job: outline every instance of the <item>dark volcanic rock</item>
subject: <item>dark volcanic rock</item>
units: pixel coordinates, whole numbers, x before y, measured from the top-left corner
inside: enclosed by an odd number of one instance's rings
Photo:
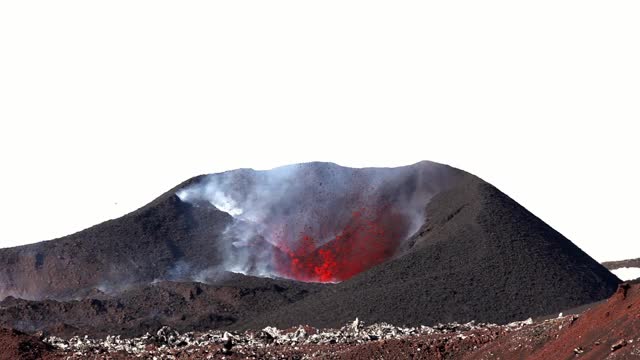
[[[29,299],[50,298],[70,298],[94,288],[109,290],[120,290],[123,286],[170,277],[172,269],[186,259],[194,269],[204,269],[216,265],[221,260],[215,244],[218,235],[232,219],[229,215],[212,207],[196,206],[180,201],[175,194],[175,190],[199,179],[194,178],[166,193],[144,207],[118,219],[108,221],[71,235],[55,240],[0,250],[0,297],[11,295]]]
[[[616,261],[603,262],[602,265],[606,267],[607,269],[612,270],[613,270],[625,267],[636,267],[640,268],[640,258],[635,258],[637,259],[632,259]]]
[[[46,334],[68,337],[75,335],[105,336],[115,334],[126,336],[135,336],[154,331],[164,325],[168,325],[180,331],[202,330],[232,327],[237,322],[275,309],[284,307],[320,290],[327,285],[251,277],[235,274],[226,274],[215,286],[194,282],[176,282],[164,281],[151,284],[134,286],[112,297],[90,298],[68,301],[47,300],[38,301],[7,298],[0,303],[0,324],[27,332],[42,331]]]
[[[204,202],[182,202],[174,192],[204,180],[201,176],[182,184],[143,208],[125,216],[57,240],[0,250],[0,294],[29,298],[53,297],[59,300],[27,301],[9,297],[0,303],[0,324],[30,331],[45,330],[52,334],[71,335],[119,333],[136,336],[165,324],[180,330],[215,328],[240,329],[307,324],[319,327],[337,327],[356,316],[370,323],[388,322],[400,325],[429,325],[433,323],[471,320],[502,323],[560,311],[604,299],[614,292],[619,280],[570,241],[494,187],[472,175],[446,166],[426,162],[395,169],[350,169],[323,163],[296,165],[303,176],[270,189],[278,189],[278,195],[305,197],[272,204],[266,221],[276,224],[302,218],[330,222],[329,233],[350,222],[335,214],[351,214],[354,207],[379,201],[392,205],[400,214],[404,203],[422,210],[417,233],[398,243],[394,253],[384,249],[383,255],[394,257],[362,272],[341,283],[321,285],[243,276],[209,277],[210,285],[187,282],[152,282],[159,279],[187,280],[191,275],[235,259],[222,235],[229,224],[238,224],[233,217]],[[227,179],[234,194],[263,180],[270,173],[240,170],[219,175],[218,179]],[[320,255],[293,257],[284,251],[274,258],[315,261],[331,249],[345,249],[330,242],[321,244]],[[344,194],[328,191],[322,178],[331,177],[339,189],[356,190]],[[272,245],[265,242],[249,249],[272,253]],[[256,196],[247,196],[243,205],[255,204]],[[315,273],[318,268],[309,266],[303,276]],[[270,258],[257,254],[253,260],[262,262]],[[376,188],[359,193],[360,187],[371,187],[372,182]],[[323,211],[308,210],[315,205]],[[388,224],[396,217],[386,217]]]

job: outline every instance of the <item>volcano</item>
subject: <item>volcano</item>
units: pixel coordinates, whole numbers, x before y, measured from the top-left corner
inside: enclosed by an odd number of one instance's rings
[[[141,209],[63,238],[0,250],[0,296],[7,297],[0,305],[0,324],[27,331],[41,330],[101,334],[108,329],[134,335],[166,322],[182,330],[201,328],[249,329],[272,325],[283,327],[305,324],[321,327],[335,327],[357,317],[366,321],[413,325],[472,320],[502,323],[560,311],[608,298],[616,289],[619,279],[556,231],[493,186],[461,170],[429,161],[398,168],[348,168],[329,163],[296,164],[266,171],[243,169],[195,177],[175,187]]]

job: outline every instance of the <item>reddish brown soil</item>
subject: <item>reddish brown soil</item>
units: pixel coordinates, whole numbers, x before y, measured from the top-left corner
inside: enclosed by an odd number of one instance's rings
[[[23,360],[40,359],[53,352],[52,347],[36,338],[18,331],[10,329],[0,328],[0,360]]]
[[[576,320],[576,316],[571,315],[563,318],[552,319],[536,323],[532,325],[498,338],[475,351],[464,354],[462,358],[466,360],[513,359],[529,359],[531,355],[543,348],[550,340],[555,338],[567,327]],[[545,360],[556,359],[554,356]]]
[[[640,286],[624,284],[620,286],[617,292],[606,302],[586,312],[570,326],[562,332],[558,338],[551,341],[540,351],[535,353],[532,359],[572,359],[576,357],[575,348],[584,351],[579,354],[580,359],[624,359],[633,357],[640,358]]]
[[[395,339],[368,343],[351,347],[341,352],[326,357],[344,360],[355,359],[445,359],[460,358],[465,354],[473,351],[479,347],[491,342],[504,335],[504,329],[497,329],[494,331],[482,331],[464,334],[464,336],[452,335],[426,336],[428,335],[419,336],[408,339]]]
[[[532,359],[536,360],[559,359],[617,359],[640,358],[640,285],[633,285],[623,284],[611,298],[586,311],[578,317],[568,322],[564,323],[562,327],[553,327],[546,329],[541,329],[534,327],[522,329],[487,345],[476,352],[468,355],[465,359],[491,359],[495,358],[510,359]]]

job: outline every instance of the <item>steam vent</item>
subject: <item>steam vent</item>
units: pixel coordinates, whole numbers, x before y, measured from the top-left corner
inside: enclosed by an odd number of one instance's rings
[[[241,342],[240,331],[270,328],[269,340],[289,336],[275,330],[307,325],[301,339],[310,339],[310,328],[344,328],[375,343],[389,327],[366,328],[364,324],[393,324],[397,335],[412,327],[429,326],[437,334],[436,324],[492,323],[505,324],[559,313],[608,298],[617,290],[620,280],[558,232],[491,185],[473,175],[446,165],[426,161],[398,168],[349,168],[330,163],[304,163],[263,171],[242,169],[191,178],[135,212],[62,238],[0,250],[0,323],[21,332],[16,338],[40,331],[64,338],[76,335],[140,337],[148,332],[155,335],[165,325],[177,333],[220,330],[218,350],[232,357]],[[430,336],[425,327],[410,336]],[[484,324],[459,330],[479,332]],[[534,325],[519,322],[514,328]]]

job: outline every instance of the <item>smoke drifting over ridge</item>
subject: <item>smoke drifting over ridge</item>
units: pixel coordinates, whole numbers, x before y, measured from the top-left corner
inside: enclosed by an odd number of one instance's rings
[[[426,204],[433,195],[445,188],[457,171],[447,166],[428,162],[397,168],[347,168],[329,163],[309,163],[286,166],[266,171],[244,169],[209,175],[199,182],[179,190],[176,194],[182,201],[198,206],[214,206],[232,216],[233,220],[215,243],[225,255],[222,270],[258,276],[281,277],[304,281],[333,282],[345,280],[396,255],[404,241],[418,230],[424,222]]]

